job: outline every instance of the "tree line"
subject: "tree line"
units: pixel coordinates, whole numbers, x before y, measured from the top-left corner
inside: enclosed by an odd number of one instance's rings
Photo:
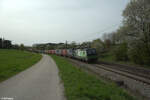
[[[19,44],[21,45],[16,44],[12,44],[12,41],[10,40],[5,40],[4,38],[0,38],[0,49],[14,49],[21,50],[25,50],[31,47],[25,47],[24,44]]]
[[[123,12],[123,17],[124,17],[123,21],[123,25],[116,31],[108,34],[105,34],[103,37],[103,42],[101,39],[97,39],[92,42],[92,46],[96,48],[100,55],[103,52],[107,52],[113,49],[114,55],[117,61],[131,61],[137,64],[143,64],[150,65],[150,0],[131,0],[128,4]]]
[[[80,44],[80,43],[73,42],[68,44],[69,43],[47,44],[39,44],[32,46],[36,49],[44,50],[47,49],[54,49],[73,48],[87,48],[89,47],[96,48],[98,53],[99,57],[103,57],[105,53],[112,52],[112,56],[114,56],[116,61],[125,61],[132,62],[138,64],[150,65],[150,0],[131,0],[128,4],[124,10],[122,14],[124,18],[123,19],[122,23],[124,24],[115,31],[110,33],[106,33],[100,38],[98,38],[92,41],[84,42]]]
[[[12,44],[10,40],[7,40],[0,38],[0,49],[10,49],[12,46]]]

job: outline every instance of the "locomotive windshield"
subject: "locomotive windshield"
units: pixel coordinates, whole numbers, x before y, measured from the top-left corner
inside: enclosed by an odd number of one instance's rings
[[[87,51],[87,55],[96,55],[96,50],[94,49],[88,49]]]

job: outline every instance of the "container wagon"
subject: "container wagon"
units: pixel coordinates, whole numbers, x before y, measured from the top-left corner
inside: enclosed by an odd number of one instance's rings
[[[67,49],[62,49],[61,52],[62,57],[63,56],[67,56]]]

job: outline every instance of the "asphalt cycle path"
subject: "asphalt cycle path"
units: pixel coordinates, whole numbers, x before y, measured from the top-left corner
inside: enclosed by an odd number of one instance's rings
[[[47,55],[43,55],[43,57],[39,62],[28,69],[14,76],[7,80],[0,83],[0,99],[1,100],[1,98],[8,98],[11,100],[65,100],[64,94],[63,91],[64,91],[63,86],[60,80],[58,73],[59,72],[57,67],[55,63],[51,57]]]

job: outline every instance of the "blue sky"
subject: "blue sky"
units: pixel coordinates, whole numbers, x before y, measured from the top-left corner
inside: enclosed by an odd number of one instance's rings
[[[120,25],[122,22],[122,12],[125,8],[129,0],[0,0],[0,36],[2,36],[13,41],[13,43],[19,43],[17,44],[23,43],[26,45],[31,45],[35,43],[58,42],[65,42],[67,39],[69,42],[73,41],[80,42],[92,40],[101,37],[103,33],[111,32],[116,30]]]

